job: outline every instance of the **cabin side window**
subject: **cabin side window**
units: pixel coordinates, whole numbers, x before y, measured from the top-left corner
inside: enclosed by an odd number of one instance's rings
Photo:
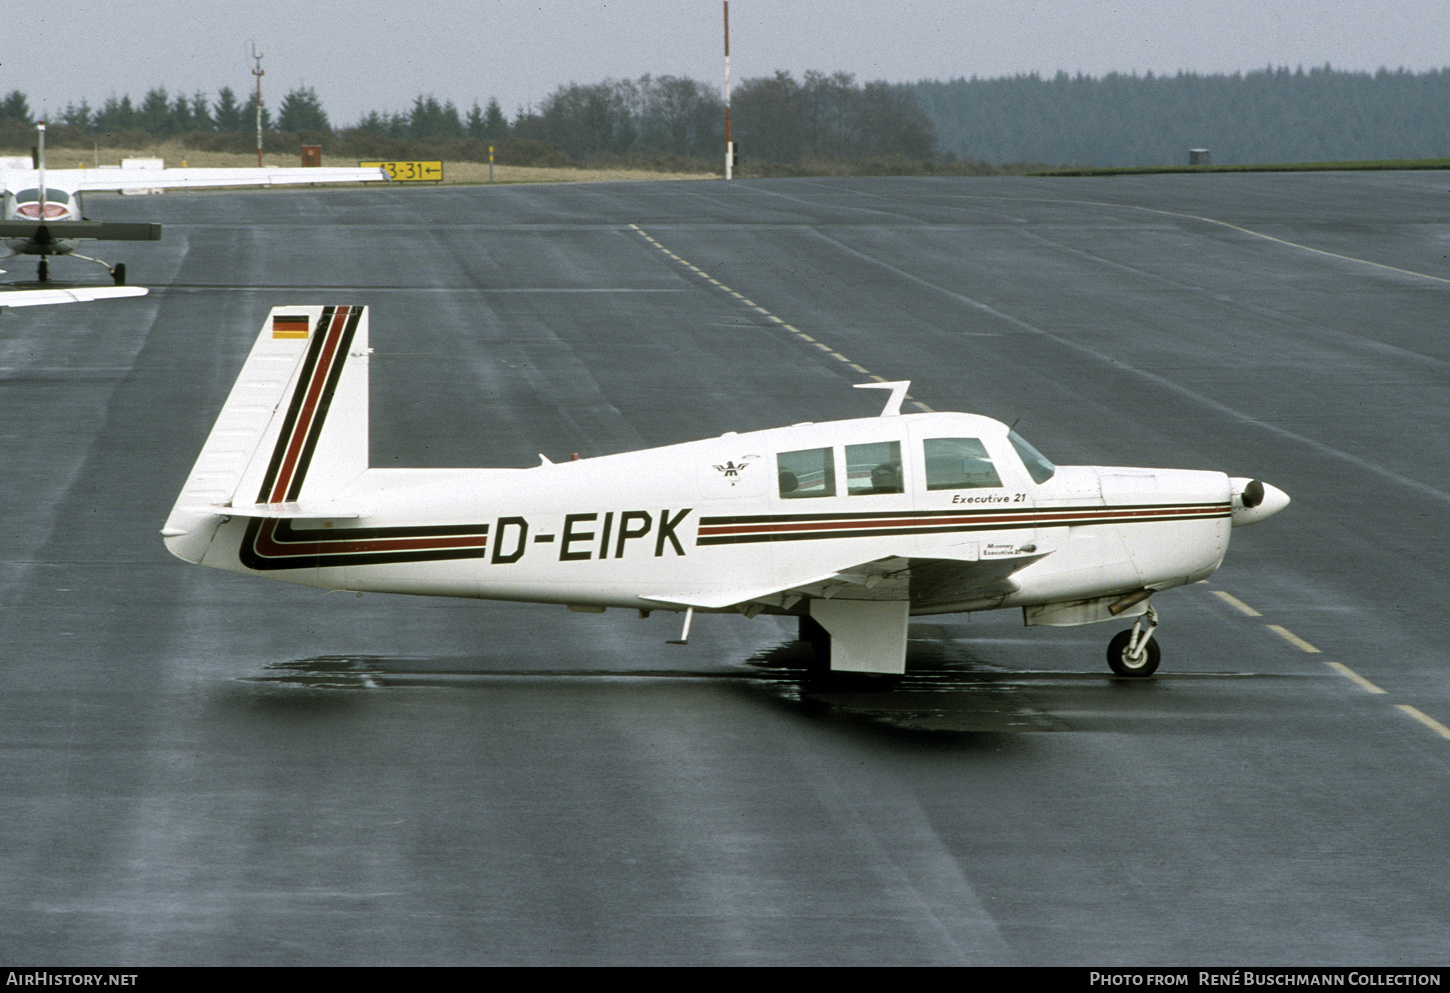
[[[836,492],[835,469],[832,448],[821,448],[777,454],[777,460],[779,493],[782,498],[790,499],[834,496]]]
[[[927,485],[927,490],[948,490],[982,488],[999,488],[1003,485],[984,446],[978,439],[968,438],[925,439],[923,443]]]
[[[894,493],[904,492],[900,444],[896,441],[876,443],[846,446],[847,493],[851,495]]]

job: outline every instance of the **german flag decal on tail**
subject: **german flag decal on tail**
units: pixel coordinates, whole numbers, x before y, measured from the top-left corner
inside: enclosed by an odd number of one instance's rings
[[[272,337],[276,339],[304,339],[308,337],[310,321],[307,314],[290,315],[278,314],[273,316]]]

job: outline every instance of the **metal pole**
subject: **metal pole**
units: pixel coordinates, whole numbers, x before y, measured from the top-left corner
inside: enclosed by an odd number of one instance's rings
[[[730,58],[729,45],[729,35],[728,0],[723,0],[724,6],[724,49],[725,67],[724,90],[725,114],[725,180],[732,180],[733,157],[733,145],[731,123]]]
[[[47,221],[46,198],[46,156],[45,147],[46,125],[42,120],[37,126],[37,144],[36,165],[38,173],[39,205],[39,211],[38,220],[43,224]]]
[[[264,72],[261,68],[262,53],[258,53],[254,41],[252,47],[252,55],[257,64],[252,72],[256,79],[257,156],[259,168],[263,166],[263,137],[261,80]]]

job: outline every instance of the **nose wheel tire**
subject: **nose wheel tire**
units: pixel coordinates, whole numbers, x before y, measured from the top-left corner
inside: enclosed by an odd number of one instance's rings
[[[1111,640],[1107,653],[1107,660],[1110,667],[1116,675],[1126,677],[1145,677],[1151,675],[1158,669],[1161,653],[1158,641],[1152,638],[1140,645],[1136,654],[1131,651],[1135,630],[1130,629],[1121,632]]]
[[[124,263],[119,263],[110,270],[115,285],[120,286],[126,284],[126,268]]]

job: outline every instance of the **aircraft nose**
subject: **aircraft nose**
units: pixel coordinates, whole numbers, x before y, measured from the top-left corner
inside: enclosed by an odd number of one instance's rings
[[[1267,519],[1285,508],[1290,502],[1289,496],[1278,488],[1258,480],[1243,478],[1230,479],[1232,490],[1232,525],[1236,527],[1245,526]]]

